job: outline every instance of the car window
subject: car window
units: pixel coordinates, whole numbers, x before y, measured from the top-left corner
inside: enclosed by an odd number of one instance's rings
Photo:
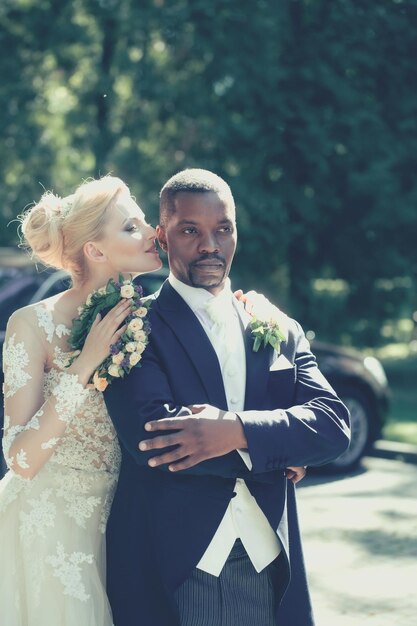
[[[39,287],[39,282],[34,276],[21,276],[8,280],[0,289],[0,330],[4,330],[6,328],[7,322],[12,313],[19,308],[27,305],[33,295]]]

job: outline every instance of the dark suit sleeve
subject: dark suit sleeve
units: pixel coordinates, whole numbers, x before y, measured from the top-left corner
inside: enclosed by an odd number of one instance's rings
[[[138,465],[147,465],[149,459],[157,454],[155,450],[146,452],[140,451],[138,445],[141,440],[154,438],[162,433],[158,432],[151,433],[144,430],[144,426],[146,422],[177,415],[181,409],[187,408],[175,403],[172,391],[160,360],[151,341],[143,355],[140,367],[133,368],[125,378],[113,381],[104,392],[104,397],[108,412],[113,422],[122,445],[131,455]],[[214,475],[230,478],[240,477],[244,478],[248,476],[249,472],[237,452],[205,461],[191,468],[176,473],[198,475]],[[159,466],[155,470],[169,471],[165,465]],[[158,454],[168,451],[172,447],[159,450]]]
[[[349,413],[319,370],[314,356],[311,352],[309,344],[299,324],[292,320],[289,341],[289,345],[293,344],[295,371],[295,390],[292,405],[284,409],[279,407],[266,411],[249,410],[238,413],[244,428],[254,473],[261,473],[290,466],[319,465],[329,462],[342,454],[348,448],[350,435],[349,426]],[[276,385],[280,384],[278,375]]]

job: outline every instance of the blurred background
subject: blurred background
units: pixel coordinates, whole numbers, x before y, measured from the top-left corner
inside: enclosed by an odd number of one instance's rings
[[[391,396],[389,417],[383,432],[384,438],[417,444],[417,242],[417,36],[417,3],[413,0],[281,0],[0,0],[0,246],[8,250],[17,244],[15,216],[40,197],[44,187],[66,196],[84,179],[112,172],[125,180],[152,223],[157,223],[159,189],[170,175],[188,166],[212,169],[230,183],[238,208],[239,246],[233,270],[233,286],[261,291],[302,324],[310,339],[360,349],[365,356],[377,357],[387,372]]]

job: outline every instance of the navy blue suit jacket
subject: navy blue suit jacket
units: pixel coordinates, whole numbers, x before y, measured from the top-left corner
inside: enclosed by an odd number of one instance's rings
[[[122,449],[122,464],[119,482],[108,525],[108,590],[116,626],[180,626],[173,591],[184,582],[205,552],[232,498],[236,477],[242,477],[281,540],[287,557],[289,586],[279,610],[279,626],[310,626],[313,622],[302,556],[293,485],[285,478],[284,469],[289,466],[322,464],[336,458],[347,448],[349,440],[349,417],[346,409],[319,371],[301,328],[295,321],[289,320],[288,340],[281,345],[281,352],[293,366],[288,369],[269,371],[274,352],[268,347],[253,353],[251,335],[246,333],[246,385],[245,410],[238,413],[243,424],[253,468],[249,471],[237,451],[204,462],[183,472],[171,473],[164,468],[150,468],[146,461],[156,453],[139,452],[138,442],[151,436],[143,427],[147,421],[167,417],[167,411],[177,412],[184,405],[207,403],[226,410],[227,404],[219,363],[206,333],[189,307],[167,281],[152,304],[150,315],[152,330],[149,343],[139,368],[135,368],[124,378],[113,382],[104,393],[106,405],[117,430]]]

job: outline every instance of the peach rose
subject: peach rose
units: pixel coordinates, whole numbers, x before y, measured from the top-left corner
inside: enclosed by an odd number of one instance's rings
[[[103,392],[106,388],[108,386],[108,382],[106,379],[99,376],[97,370],[94,374],[93,378],[93,382],[94,386],[98,391]]]
[[[139,318],[135,318],[130,321],[128,325],[128,329],[131,333],[135,333],[143,328],[143,323],[141,319]]]
[[[146,307],[145,307],[142,306],[135,310],[134,315],[141,318],[146,316],[148,311]]]
[[[130,353],[134,353],[136,350],[137,345],[135,341],[131,341],[133,342],[128,342],[125,346],[126,351]],[[141,332],[140,330],[139,332]]]

